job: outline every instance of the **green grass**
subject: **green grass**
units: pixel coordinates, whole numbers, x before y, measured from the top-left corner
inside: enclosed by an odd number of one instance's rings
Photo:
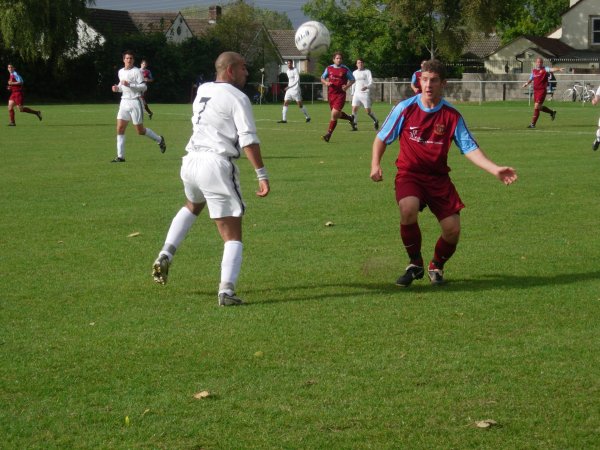
[[[399,238],[393,183],[397,143],[384,155],[384,183],[369,180],[371,143],[375,133],[362,110],[357,134],[341,122],[329,145],[318,139],[326,130],[328,106],[307,104],[314,121],[306,125],[298,108],[290,107],[287,125],[278,125],[282,105],[255,107],[264,158],[271,177],[272,192],[265,200],[254,197],[254,173],[247,161],[239,161],[248,210],[244,220],[244,261],[237,291],[249,304],[239,308],[218,308],[216,299],[222,244],[212,222],[203,215],[178,251],[167,287],[154,285],[149,272],[172,218],[184,201],[179,174],[180,160],[191,131],[190,105],[152,105],[156,116],[145,124],[166,138],[170,149],[162,156],[154,143],[127,130],[127,164],[109,164],[115,153],[115,105],[43,106],[44,122],[17,113],[17,128],[0,128],[1,174],[0,195],[0,448],[153,448],[176,449],[293,448],[314,449],[461,448],[580,449],[600,448],[600,355],[598,351],[600,288],[600,241],[598,237],[600,158],[590,150],[600,109],[550,102],[559,111],[555,123],[543,114],[536,130],[526,130],[533,108],[522,102],[459,106],[480,145],[494,161],[517,168],[520,180],[508,188],[451,150],[452,177],[467,207],[462,214],[463,233],[457,252],[446,268],[447,285],[436,289],[423,280],[404,291],[393,284],[408,262]],[[440,227],[427,209],[420,217],[425,258],[430,258]],[[473,424],[491,418],[499,425],[484,431]],[[377,103],[374,110],[382,121],[391,106]],[[196,401],[194,394],[207,389],[212,396]]]

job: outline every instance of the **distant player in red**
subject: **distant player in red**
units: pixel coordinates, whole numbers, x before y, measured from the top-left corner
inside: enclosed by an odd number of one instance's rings
[[[148,65],[146,60],[142,60],[141,63],[140,68],[142,72],[142,75],[147,86],[151,83],[153,83],[154,79],[152,74],[150,70],[148,69]],[[147,94],[147,91],[142,94],[142,98],[144,105],[145,110],[148,114],[150,120],[152,119],[153,113],[150,109],[147,102],[146,98]]]
[[[421,68],[413,73],[412,77],[411,78],[411,89],[413,90],[414,94],[418,94],[422,92],[421,88],[420,79],[422,73],[422,69],[423,65],[427,60],[423,60],[421,64]]]
[[[424,62],[421,79],[422,93],[400,102],[391,112],[374,140],[372,150],[371,179],[376,182],[382,181],[383,175],[380,163],[387,146],[398,139],[400,144],[400,152],[396,160],[397,172],[395,180],[396,199],[400,210],[400,235],[410,260],[405,273],[395,283],[407,288],[414,280],[424,278],[424,263],[421,251],[421,234],[417,214],[427,206],[437,218],[441,228],[441,235],[436,244],[433,258],[427,267],[431,283],[435,285],[444,283],[443,273],[444,265],[455,252],[460,233],[460,211],[464,206],[449,176],[450,169],[447,162],[450,147],[453,141],[461,151],[472,163],[490,173],[507,185],[517,180],[516,171],[510,167],[497,165],[488,158],[479,147],[468,130],[460,113],[442,97],[446,82],[446,73],[444,65],[436,59]]]
[[[333,57],[333,64],[328,66],[323,73],[321,77],[321,81],[328,89],[328,100],[331,110],[331,118],[329,124],[328,132],[321,138],[328,143],[337,124],[338,119],[348,120],[352,128],[355,128],[353,117],[342,111],[346,100],[346,91],[351,87],[355,80],[352,71],[346,66],[342,64],[343,56],[341,52],[336,52]]]
[[[36,115],[41,122],[42,116],[41,111],[36,111],[24,106],[23,84],[24,82],[21,76],[16,71],[12,64],[8,64],[9,79],[7,84],[7,88],[11,93],[8,102],[9,122],[8,126],[16,126],[14,108],[16,104],[20,112],[23,112]]]
[[[550,115],[552,120],[554,120],[556,116],[556,111],[549,108],[543,105],[546,97],[550,72],[564,71],[564,68],[551,68],[543,65],[543,58],[536,58],[536,65],[532,71],[529,80],[521,87],[526,87],[533,82],[534,106],[534,111],[531,123],[527,128],[535,128],[540,112],[544,112]]]

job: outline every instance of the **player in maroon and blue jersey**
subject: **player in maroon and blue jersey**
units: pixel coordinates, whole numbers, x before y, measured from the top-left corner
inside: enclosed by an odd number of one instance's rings
[[[353,116],[346,114],[343,110],[346,99],[346,91],[351,87],[355,80],[352,71],[346,66],[342,64],[343,56],[341,52],[335,52],[333,58],[333,64],[328,66],[324,71],[321,77],[321,81],[328,89],[328,100],[331,110],[331,115],[328,132],[321,138],[328,143],[337,124],[338,119],[348,120],[352,128],[355,128]]]
[[[151,72],[148,68],[148,64],[146,60],[141,61],[140,69],[145,82],[147,86],[154,81],[153,76]],[[148,115],[150,120],[152,119],[153,113],[150,109],[147,102],[146,98],[147,94],[147,91],[142,94],[142,99],[144,104],[144,108]]]
[[[533,69],[529,79],[522,87],[526,87],[533,82],[534,106],[534,111],[531,123],[527,128],[535,128],[538,119],[541,111],[550,115],[552,120],[554,120],[557,112],[543,105],[546,97],[549,77],[550,73],[564,70],[564,68],[552,68],[543,65],[543,58],[536,58],[536,65]]]
[[[24,106],[23,86],[24,82],[21,76],[16,71],[12,64],[8,64],[9,79],[7,84],[7,88],[11,93],[8,102],[9,122],[8,126],[16,126],[14,107],[17,106],[20,112],[23,112],[36,115],[41,122],[42,118],[41,111],[36,111]]]
[[[414,94],[418,94],[422,92],[421,88],[420,79],[422,72],[423,63],[427,60],[423,60],[421,63],[421,68],[413,73],[412,77],[411,78],[411,89],[413,90]]]
[[[418,223],[418,213],[428,206],[439,222],[442,232],[435,246],[434,255],[428,266],[428,272],[432,285],[442,284],[444,265],[455,252],[460,233],[460,211],[464,206],[449,176],[448,153],[453,141],[461,152],[474,164],[490,173],[507,185],[517,180],[516,171],[510,167],[496,165],[483,153],[467,128],[460,113],[442,97],[446,82],[445,66],[436,60],[425,61],[422,72],[421,83],[423,92],[399,103],[390,113],[373,142],[370,179],[377,182],[382,181],[383,175],[380,163],[387,146],[398,139],[400,144],[400,152],[396,160],[397,172],[395,180],[396,199],[400,210],[400,235],[410,260],[405,272],[395,284],[407,288],[414,280],[424,278],[424,264],[421,252],[421,232]]]

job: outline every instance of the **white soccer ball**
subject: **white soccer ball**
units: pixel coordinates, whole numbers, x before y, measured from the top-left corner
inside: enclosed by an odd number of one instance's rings
[[[325,25],[317,21],[310,21],[302,24],[297,30],[295,34],[295,44],[297,48],[301,53],[314,55],[322,53],[330,46],[330,34]]]

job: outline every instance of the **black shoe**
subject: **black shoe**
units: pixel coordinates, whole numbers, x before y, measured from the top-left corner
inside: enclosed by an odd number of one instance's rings
[[[163,136],[160,136],[161,140],[158,145],[160,145],[159,146],[161,153],[165,153],[166,149],[167,149],[165,140]]]
[[[352,123],[351,126],[352,126],[352,130],[350,131],[358,131],[358,128],[356,123]]]
[[[555,110],[550,113],[551,117],[551,120],[554,121],[557,113],[557,111]]]
[[[535,129],[535,125],[533,124],[531,124],[526,128],[531,129]]]
[[[310,116],[309,118],[308,116],[305,120],[306,123],[309,123],[311,120]]]
[[[378,131],[379,127],[379,121],[377,120],[375,121],[374,122],[374,127],[375,131]]]
[[[432,262],[431,261],[428,267],[428,274],[432,285],[439,285],[444,284],[443,271],[444,270],[439,268]]]
[[[153,112],[149,112],[148,114],[149,120],[152,120],[153,114]]]
[[[276,123],[287,123],[287,120],[281,120]]]
[[[16,123],[12,122],[11,121],[8,125],[8,126],[15,127],[16,125]]]
[[[331,134],[329,133],[326,134],[321,137],[325,142],[329,142],[330,138],[331,138]]]
[[[42,116],[41,111],[37,111],[35,114],[39,120],[40,121],[42,121]]]
[[[413,264],[409,264],[404,275],[403,275],[396,281],[396,285],[403,287],[409,287],[415,279],[422,279],[424,275],[424,269],[422,266],[418,266]]]
[[[595,151],[599,148],[600,144],[600,141],[597,139],[596,139],[593,144],[592,147],[593,151]]]
[[[124,158],[116,157],[112,160],[111,159],[111,163],[124,163],[125,161],[125,159]]]

